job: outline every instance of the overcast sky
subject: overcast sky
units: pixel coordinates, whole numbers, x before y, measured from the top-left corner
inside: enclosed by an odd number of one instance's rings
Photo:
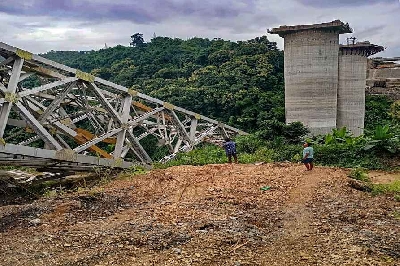
[[[53,50],[96,50],[104,47],[105,43],[109,46],[129,44],[130,36],[136,32],[143,33],[146,41],[150,40],[153,35],[186,39],[194,37],[212,38],[217,37],[233,41],[250,39],[267,34],[267,29],[284,25],[309,24],[326,22],[338,19],[349,23],[354,30],[354,34],[347,34],[342,40],[353,35],[361,41],[368,40],[373,43],[383,45],[388,49],[379,56],[400,56],[400,0],[394,0],[203,0],[0,0],[0,41],[37,53]],[[277,42],[282,49],[283,40],[275,35],[268,35],[269,39]]]

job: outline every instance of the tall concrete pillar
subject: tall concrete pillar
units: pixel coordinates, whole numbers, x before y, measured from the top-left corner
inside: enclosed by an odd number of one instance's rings
[[[365,92],[366,84],[367,62],[367,57],[371,55],[384,50],[383,47],[371,44],[368,42],[363,42],[354,44],[342,45],[340,47],[339,60],[339,82],[337,100],[337,127],[340,128],[345,127],[349,130],[356,136],[363,134],[365,113]]]
[[[339,34],[347,33],[351,33],[352,31],[348,24],[338,20],[327,23],[309,25],[283,26],[269,30],[269,33],[276,34],[284,38],[284,61],[285,65],[284,69],[285,81],[285,107],[286,123],[300,121],[309,128],[312,134],[325,134],[336,128],[337,112],[338,71],[339,38]]]

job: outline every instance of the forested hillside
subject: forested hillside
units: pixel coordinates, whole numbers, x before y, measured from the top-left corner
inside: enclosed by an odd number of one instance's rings
[[[233,42],[221,40],[212,40],[197,38],[186,40],[158,37],[154,38],[149,42],[137,47],[130,47],[118,46],[111,48],[88,52],[52,51],[43,56],[50,59],[84,71],[90,72],[97,76],[134,89],[194,111],[223,121],[251,132],[265,128],[265,121],[284,122],[283,52],[277,49],[276,43],[270,41],[264,36],[243,42]]]
[[[238,140],[240,152],[247,154],[251,157],[242,156],[242,162],[265,160],[281,161],[285,160],[298,161],[301,148],[299,142],[308,131],[299,123],[284,125],[284,97],[283,52],[278,49],[276,43],[269,41],[265,35],[251,40],[234,42],[217,39],[212,40],[199,38],[184,40],[165,37],[155,37],[149,42],[132,47],[118,46],[97,51],[52,51],[42,55],[50,59],[87,72],[125,86],[232,125],[256,135]],[[330,134],[312,139],[319,154],[319,160],[321,164],[351,167],[361,166],[371,168],[385,168],[388,162],[396,168],[400,149],[399,104],[394,104],[385,97],[368,96],[366,104],[366,135],[356,138],[344,129],[335,131]],[[209,148],[197,151],[187,157],[183,155],[182,160],[177,159],[176,163],[202,164],[213,162],[223,162],[223,154],[214,148]]]

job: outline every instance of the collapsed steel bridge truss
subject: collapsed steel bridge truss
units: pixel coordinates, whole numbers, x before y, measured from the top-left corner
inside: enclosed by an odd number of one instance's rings
[[[160,161],[165,163],[175,157],[177,153],[189,151],[203,141],[220,142],[222,138],[246,133],[237,129],[163,101],[47,59],[4,43],[0,43],[0,79],[0,165],[22,165],[61,170],[65,169],[84,170],[91,169],[95,166],[125,168],[138,164],[151,164],[152,160],[141,143],[147,138],[153,138],[152,145],[168,147],[169,154]]]

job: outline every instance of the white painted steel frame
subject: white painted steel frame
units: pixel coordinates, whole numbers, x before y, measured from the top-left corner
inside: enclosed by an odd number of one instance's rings
[[[169,147],[171,153],[160,161],[168,162],[179,153],[188,151],[207,139],[212,142],[216,142],[227,136],[247,133],[214,120],[141,93],[52,61],[0,42],[0,55],[6,58],[0,65],[6,78],[0,81],[0,155],[24,156],[30,158],[49,159],[53,162],[71,163],[75,165],[115,167],[126,168],[135,163],[151,164],[152,160],[140,143],[140,140],[148,136],[155,136],[160,143]],[[111,159],[101,158],[80,154],[93,147],[103,141],[111,138],[115,138],[115,146]],[[37,134],[19,141],[19,145],[4,142],[3,136],[7,124],[21,129],[14,134],[20,138],[25,131]],[[22,82],[33,76],[38,76],[47,83],[32,89],[24,89]],[[79,123],[89,123],[96,131],[92,137],[79,132]],[[46,149],[27,146],[40,139],[44,141]],[[135,156],[132,163],[122,160],[128,156],[130,150]],[[20,118],[10,118],[11,107],[19,114]],[[75,148],[70,148],[70,143],[64,139],[69,138],[75,141]],[[138,101],[147,108],[143,110],[136,105]],[[99,136],[95,136],[98,131],[103,133]]]

